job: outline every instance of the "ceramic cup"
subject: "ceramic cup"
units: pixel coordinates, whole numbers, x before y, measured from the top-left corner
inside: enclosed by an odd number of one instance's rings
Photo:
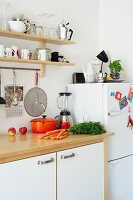
[[[4,57],[5,55],[5,46],[4,45],[0,45],[0,57]]]
[[[38,52],[38,57],[37,55],[38,59],[38,60],[42,60],[46,61],[46,50],[44,49],[39,49]]]
[[[7,57],[11,58],[12,56],[12,48],[10,47],[6,47],[5,50],[5,57]]]
[[[18,47],[16,46],[11,46],[12,50],[12,57],[17,58],[18,58]]]
[[[27,49],[22,49],[21,52],[21,59],[29,59],[29,50]]]

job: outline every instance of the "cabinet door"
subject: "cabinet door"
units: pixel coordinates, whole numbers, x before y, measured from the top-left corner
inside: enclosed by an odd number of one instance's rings
[[[107,199],[112,200],[133,200],[133,156],[129,156],[124,158],[110,162],[109,163],[108,168],[109,166],[109,185],[108,183],[109,198]]]
[[[3,200],[56,200],[56,155],[54,152],[53,154],[49,154],[41,156],[25,159],[18,161],[2,164],[0,164],[0,199]]]
[[[96,143],[98,144],[94,144],[76,148],[59,152],[58,154],[57,152],[57,180],[58,200],[82,200],[80,199],[87,200],[103,200],[104,198],[104,168],[103,147],[103,143]]]

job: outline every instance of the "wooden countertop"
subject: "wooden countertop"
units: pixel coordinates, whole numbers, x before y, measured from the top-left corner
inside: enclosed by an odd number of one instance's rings
[[[71,135],[66,138],[65,139],[56,141],[40,139],[41,135],[43,134],[36,134],[28,133],[25,135],[17,134],[16,136],[0,135],[0,163],[3,163],[17,160],[35,156],[51,153],[63,150],[72,148],[100,142],[101,142],[106,138],[112,134],[110,134],[106,133],[102,135],[94,135],[96,136],[90,135]]]

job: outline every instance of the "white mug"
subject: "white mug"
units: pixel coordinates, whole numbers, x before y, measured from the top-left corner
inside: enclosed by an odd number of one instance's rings
[[[11,58],[12,56],[12,48],[8,47],[6,47],[5,50],[5,57],[7,57]]]
[[[39,49],[38,52],[38,60],[42,60],[46,61],[46,50],[44,49]]]
[[[18,58],[18,47],[16,46],[11,46],[12,50],[12,57],[17,58]]]
[[[4,45],[0,45],[0,57],[4,57],[5,55],[5,46]]]
[[[29,59],[29,50],[27,49],[22,49],[21,52],[21,59]]]

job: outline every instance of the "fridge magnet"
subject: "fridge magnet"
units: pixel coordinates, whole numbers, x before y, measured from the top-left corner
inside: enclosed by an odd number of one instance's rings
[[[128,111],[130,114],[131,110],[130,105],[128,108]]]
[[[132,129],[133,127],[133,120],[129,114],[128,119],[127,127],[128,127]]]
[[[131,104],[133,100],[133,88],[131,86],[128,93],[128,97],[127,98],[130,102]]]
[[[121,110],[127,106],[128,104],[128,102],[126,96],[124,96],[119,102],[120,110]]]
[[[115,96],[115,92],[110,92],[110,96],[114,96],[113,97]]]
[[[121,100],[122,96],[122,93],[118,91],[117,91],[115,95],[115,99],[120,100]]]

